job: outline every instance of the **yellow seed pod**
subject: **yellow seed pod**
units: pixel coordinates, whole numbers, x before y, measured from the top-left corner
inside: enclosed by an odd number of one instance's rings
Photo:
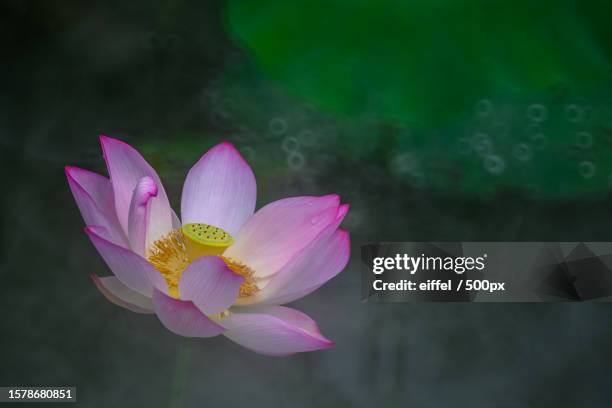
[[[192,261],[202,256],[221,255],[234,241],[231,235],[222,229],[211,225],[198,223],[185,224],[180,228],[183,235],[188,257]]]

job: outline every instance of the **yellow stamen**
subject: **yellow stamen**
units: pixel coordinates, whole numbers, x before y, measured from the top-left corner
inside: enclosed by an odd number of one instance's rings
[[[167,282],[169,289],[169,294],[178,299],[179,297],[178,283],[182,273],[191,262],[187,254],[182,234],[179,230],[174,230],[164,237],[154,242],[150,248],[150,254],[148,260],[154,267],[158,269]]]
[[[183,271],[196,259],[201,256],[214,255],[220,256],[230,269],[243,277],[244,281],[240,288],[239,298],[251,296],[259,291],[253,270],[246,265],[226,257],[221,256],[227,247],[233,243],[233,238],[226,232],[221,229],[203,224],[186,224],[179,230],[175,230],[164,237],[154,242],[149,249],[149,262],[164,276],[169,288],[169,294],[178,300],[180,296],[178,285]],[[223,313],[216,317],[224,317]]]
[[[247,266],[239,262],[235,261],[230,258],[222,257],[222,258],[230,270],[240,275],[244,278],[244,281],[240,288],[239,297],[246,297],[251,296],[258,292],[259,288],[256,284],[253,270]]]
[[[223,319],[231,315],[233,313],[228,310],[225,310],[219,313],[208,315],[210,317],[214,319]]]

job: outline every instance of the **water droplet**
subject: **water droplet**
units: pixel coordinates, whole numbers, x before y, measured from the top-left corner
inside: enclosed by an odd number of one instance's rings
[[[540,104],[531,104],[527,109],[527,118],[535,122],[542,122],[546,120],[547,116],[547,109],[544,105]]]
[[[303,155],[301,153],[297,152],[291,152],[287,157],[287,164],[290,169],[296,171],[300,170],[304,167],[305,163],[305,159]]]
[[[288,153],[294,153],[298,151],[300,146],[300,143],[298,139],[294,137],[287,137],[282,140],[281,146],[284,151]]]
[[[568,121],[575,123],[582,121],[584,117],[584,111],[582,107],[578,105],[574,104],[571,104],[566,106],[565,110],[565,114]]]
[[[530,138],[533,143],[534,147],[537,149],[542,149],[546,147],[547,141],[546,136],[542,133],[534,133],[536,134],[532,134]]]
[[[526,161],[530,160],[533,154],[531,147],[525,143],[520,143],[515,146],[513,150],[513,154],[516,159],[520,161]]]
[[[483,133],[477,133],[472,137],[471,146],[478,154],[483,155],[489,154],[493,148],[492,143],[487,134]]]
[[[580,163],[579,162],[578,169],[579,173],[582,177],[587,179],[591,178],[595,175],[596,171],[596,167],[595,166],[592,162],[588,161],[584,161]]]
[[[497,155],[489,155],[485,157],[483,164],[486,171],[493,174],[500,174],[504,172],[506,167],[506,163],[505,163],[504,159]]]
[[[270,120],[269,125],[270,132],[274,135],[278,136],[284,134],[286,131],[288,126],[286,120],[282,118],[274,118]]]

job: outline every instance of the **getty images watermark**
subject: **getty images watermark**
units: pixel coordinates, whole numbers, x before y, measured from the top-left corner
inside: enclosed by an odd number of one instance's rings
[[[370,244],[362,247],[362,300],[372,302],[449,301],[460,301],[477,302],[483,301],[526,302],[605,300],[612,299],[612,271],[608,267],[607,259],[612,259],[612,243],[565,242],[561,243],[537,242],[460,242],[456,243],[392,243]]]

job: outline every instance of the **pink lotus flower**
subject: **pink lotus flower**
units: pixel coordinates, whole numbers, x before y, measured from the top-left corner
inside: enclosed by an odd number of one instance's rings
[[[105,277],[91,276],[97,287],[111,302],[139,313],[155,313],[164,326],[174,333],[189,337],[210,337],[222,334],[239,344],[262,354],[280,356],[332,347],[333,343],[321,334],[315,322],[302,312],[279,305],[296,300],[314,291],[340,272],[347,265],[350,249],[348,232],[337,228],[349,209],[347,204],[341,205],[337,195],[292,197],[273,202],[254,212],[256,200],[256,183],[251,168],[231,144],[223,142],[209,150],[189,171],[183,187],[181,206],[182,223],[170,207],[168,198],[157,173],[134,148],[119,140],[101,136],[101,143],[110,178],[75,167],[65,167],[68,183],[87,226],[84,230],[115,276]]]

